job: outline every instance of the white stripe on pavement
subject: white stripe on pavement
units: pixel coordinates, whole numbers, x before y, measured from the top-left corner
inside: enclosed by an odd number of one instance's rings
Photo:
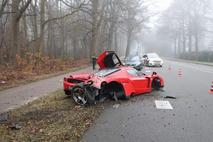
[[[173,108],[169,102],[169,101],[155,100],[155,104],[157,109],[173,109]]]

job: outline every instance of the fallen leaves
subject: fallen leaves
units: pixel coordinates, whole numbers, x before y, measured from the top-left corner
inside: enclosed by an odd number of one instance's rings
[[[24,82],[28,82],[34,80],[35,80],[40,76],[47,74],[57,73],[58,72],[68,70],[72,68],[78,67],[89,64],[89,60],[87,59],[82,59],[77,61],[71,60],[51,59],[47,57],[42,57],[38,59],[37,57],[30,57],[33,55],[28,55],[27,57],[23,58],[19,56],[17,56],[17,65],[12,64],[6,65],[8,66],[2,65],[0,65],[0,90],[3,88],[7,88],[12,87],[16,84]]]
[[[92,124],[95,119],[100,113],[103,109],[101,104],[88,107],[76,106],[73,100],[65,96],[63,91],[58,91],[53,94],[49,96],[36,100],[29,104],[18,109],[12,111],[9,120],[5,123],[0,125],[0,140],[7,141],[66,141],[79,141],[84,133]],[[15,131],[10,128],[12,123],[16,124],[20,124],[21,128]]]

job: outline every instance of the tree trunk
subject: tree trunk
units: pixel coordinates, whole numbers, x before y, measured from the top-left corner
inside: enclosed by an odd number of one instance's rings
[[[130,49],[132,37],[132,31],[129,30],[127,33],[127,44],[125,56],[126,57],[130,55]]]
[[[97,14],[98,10],[98,1],[100,0],[92,0],[92,40],[90,54],[91,58],[93,56],[97,56],[97,46],[96,48],[97,44],[97,41],[98,27],[97,28],[98,24],[97,26],[98,18],[97,20],[98,16],[98,12]]]
[[[186,42],[185,31],[185,27],[183,25],[182,37],[183,51],[184,54],[186,51]]]
[[[38,37],[38,28],[37,24],[38,26],[37,21],[37,16],[33,16],[33,20],[32,18],[33,24],[33,29],[34,39],[37,39]],[[32,7],[33,13],[34,14],[38,13],[37,12],[36,5],[37,7],[37,0],[35,0],[34,3],[34,5],[32,4],[33,9]]]
[[[198,40],[199,40],[198,37],[198,33],[196,31],[195,36],[195,48],[196,58],[198,61],[198,51],[199,53]]]
[[[19,49],[18,44],[18,39],[19,25],[19,21],[17,19],[19,8],[20,0],[15,0],[13,1],[12,2],[12,12],[13,12],[12,16],[11,31],[12,40],[11,41],[11,47],[9,48],[11,48],[10,52],[11,50],[10,58],[15,59],[16,53],[18,53],[19,50],[18,47]]]
[[[177,38],[175,36],[174,41],[174,54],[176,58],[177,56]]]
[[[126,14],[128,14],[127,25],[127,45],[125,55],[126,57],[130,55],[130,48],[132,40],[132,34],[133,30],[134,26],[133,28],[131,24],[132,20],[131,22],[132,18],[132,14],[133,15],[131,10],[128,9],[128,13]]]
[[[108,50],[112,50],[113,48],[113,41],[114,29],[114,25],[115,27],[114,23],[111,23],[110,25],[108,37]]]
[[[189,39],[188,43],[189,53],[193,52],[192,51],[192,37],[191,30],[189,30],[188,41]]]
[[[178,37],[177,41],[178,39],[178,49],[177,50],[178,56],[180,56],[181,50],[181,37],[179,33]]]
[[[77,54],[76,56],[77,52],[77,42],[75,37],[73,40],[73,50],[74,60],[78,59],[77,58]]]
[[[38,48],[37,52],[41,53],[41,50],[44,46],[44,28],[45,24],[44,26],[45,18],[45,4],[46,0],[40,0],[40,9],[41,7],[40,16],[40,34],[39,38],[38,47],[36,48]]]
[[[118,51],[118,36],[117,29],[116,27],[114,34],[114,49],[117,54]]]

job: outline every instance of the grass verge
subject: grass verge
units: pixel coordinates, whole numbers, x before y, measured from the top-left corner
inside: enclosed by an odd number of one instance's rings
[[[61,89],[48,96],[41,98],[30,103],[20,108],[8,112],[9,116],[8,120],[0,124],[0,142],[6,142],[10,141],[15,142],[34,141],[32,142],[41,141],[50,141],[55,142],[65,141],[74,142],[79,141],[84,133],[90,126],[103,110],[103,106],[100,104],[88,107],[84,107],[76,106],[73,100],[64,95],[64,93]],[[13,130],[9,127],[13,124],[11,123],[16,123],[22,127],[18,130]]]
[[[46,74],[31,76],[27,78],[23,79],[18,79],[11,81],[9,81],[4,84],[1,84],[0,82],[0,91],[4,91],[3,90],[11,88],[21,86],[19,85],[23,85],[37,81],[45,79],[56,76],[64,74],[75,71],[82,69],[83,69],[89,66],[88,63],[87,65],[79,66],[81,67],[76,67],[69,69],[63,70],[65,71],[61,71],[54,73]]]

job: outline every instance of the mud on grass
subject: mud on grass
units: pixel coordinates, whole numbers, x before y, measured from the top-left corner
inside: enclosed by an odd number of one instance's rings
[[[88,107],[84,107],[76,106],[72,99],[64,95],[63,91],[61,90],[50,95],[34,101],[18,109],[13,110],[9,112],[9,116],[8,120],[0,124],[0,141],[2,142],[6,141],[6,142],[10,141],[14,142],[35,141],[58,141],[56,142],[64,141],[68,141],[75,142],[80,140],[84,132],[88,129],[95,119],[103,111],[103,106],[100,104]],[[18,130],[12,130],[10,127],[12,123],[18,123],[22,128]]]

